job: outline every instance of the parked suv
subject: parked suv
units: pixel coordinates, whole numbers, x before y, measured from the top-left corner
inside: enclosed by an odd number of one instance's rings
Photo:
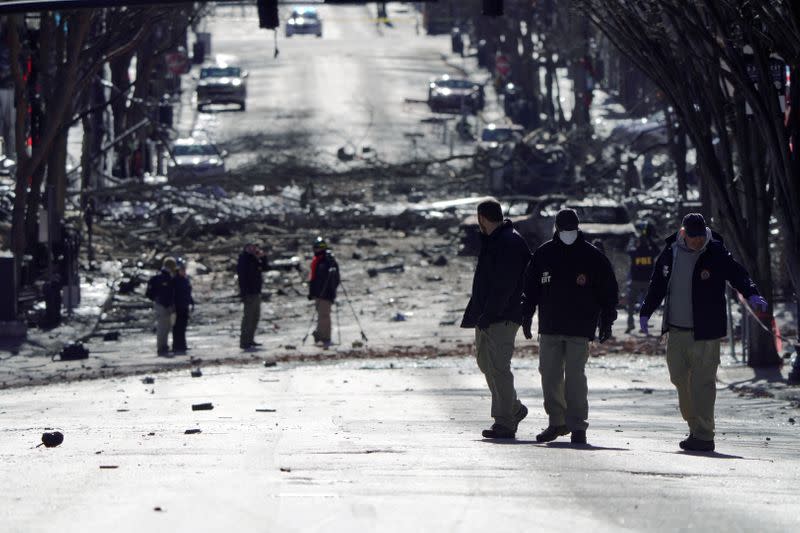
[[[214,65],[201,68],[197,86],[197,109],[201,112],[206,105],[215,104],[237,104],[243,112],[246,108],[246,100],[247,94],[246,79],[249,73],[237,66],[223,65]]]

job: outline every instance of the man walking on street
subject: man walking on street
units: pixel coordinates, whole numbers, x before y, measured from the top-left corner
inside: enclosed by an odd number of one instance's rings
[[[523,303],[523,333],[527,339],[532,338],[531,328],[532,318],[538,307],[540,343],[539,363],[545,410],[549,418],[548,427],[535,438],[539,442],[548,442],[571,432],[571,443],[585,444],[588,413],[588,393],[585,368],[588,358],[588,342],[593,340],[599,323],[599,342],[604,342],[611,337],[612,326],[617,316],[618,286],[612,266],[604,254],[584,239],[576,212],[571,209],[562,209],[555,218],[555,236],[536,250],[526,275]]]
[[[630,258],[630,265],[627,296],[627,307],[628,319],[626,333],[629,333],[635,329],[635,321],[636,307],[641,304],[647,291],[654,264],[660,251],[651,234],[652,228],[651,223],[644,223],[637,225],[638,235],[631,239],[627,251]]]
[[[243,314],[241,323],[240,348],[244,350],[249,350],[262,345],[256,341],[254,337],[260,319],[261,303],[261,294],[263,283],[263,272],[266,268],[266,257],[263,251],[255,244],[247,244],[238,259],[237,271],[240,294],[243,304]]]
[[[504,220],[500,204],[494,200],[486,200],[477,206],[477,215],[482,243],[473,280],[472,293],[461,324],[461,328],[475,328],[476,350],[478,367],[484,375],[491,394],[491,415],[495,421],[490,429],[483,430],[482,437],[490,439],[514,439],[520,422],[527,416],[528,410],[518,399],[515,389],[511,365],[516,335],[522,321],[521,297],[523,286],[523,275],[530,260],[530,251],[524,239],[514,228],[510,220]]]
[[[315,300],[317,319],[317,325],[313,335],[315,343],[321,343],[325,349],[331,345],[331,310],[336,298],[337,289],[340,282],[338,265],[325,239],[317,236],[313,246],[314,256],[310,267],[308,300]]]
[[[157,356],[167,356],[169,352],[169,333],[172,326],[172,316],[175,310],[174,305],[175,300],[174,283],[175,272],[177,268],[175,259],[169,256],[163,260],[161,272],[149,279],[145,296],[154,302],[154,309],[156,320]]]
[[[649,318],[665,299],[661,335],[668,332],[667,351],[667,363],[671,381],[677,390],[680,411],[690,430],[689,437],[678,444],[684,450],[709,452],[715,449],[714,439],[715,433],[714,412],[716,393],[716,374],[720,359],[720,339],[727,334],[727,319],[725,289],[727,281],[748,300],[750,306],[766,310],[767,305],[744,267],[735,261],[724,245],[721,236],[707,227],[704,217],[697,213],[690,213],[684,217],[680,230],[668,238],[655,266],[647,295],[640,311],[640,327],[647,334]]]
[[[173,353],[177,354],[184,353],[188,350],[186,339],[186,331],[188,324],[190,306],[193,312],[195,303],[192,296],[192,287],[191,282],[186,272],[186,265],[184,260],[180,258],[177,261],[177,274],[174,279],[175,291],[175,323],[173,327]]]

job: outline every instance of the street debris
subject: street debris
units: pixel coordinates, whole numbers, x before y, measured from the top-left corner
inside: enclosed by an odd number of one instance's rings
[[[39,446],[43,445],[48,448],[56,447],[62,444],[64,439],[64,435],[60,432],[56,431],[54,432],[46,432],[42,434],[41,440],[42,442]]]
[[[264,361],[264,367],[274,367],[277,365],[276,361]]]
[[[66,345],[65,345],[60,353],[60,357],[59,361],[70,361],[88,359],[89,353],[88,349],[86,349],[82,343],[78,342]],[[54,355],[53,360],[56,360]]]
[[[282,472],[286,472],[287,473],[291,472],[291,468],[285,467],[280,467],[280,471]]]
[[[209,403],[192,404],[192,411],[211,410],[214,408],[213,404],[209,402]]]
[[[396,264],[388,266],[377,268],[370,268],[366,271],[369,277],[375,277],[381,273],[402,273],[406,270],[403,264]]]
[[[201,433],[201,429],[189,429],[185,430],[184,434],[197,434]]]
[[[155,378],[150,376],[146,376],[140,381],[144,384],[154,384],[155,380]]]
[[[264,408],[256,408],[255,411],[258,412],[263,412],[272,413],[276,412],[276,409]]]
[[[102,469],[116,469],[120,467],[117,465],[100,465],[99,468]]]
[[[202,372],[200,368],[196,368],[196,369],[191,370],[190,374],[192,378],[198,378],[203,376]]]

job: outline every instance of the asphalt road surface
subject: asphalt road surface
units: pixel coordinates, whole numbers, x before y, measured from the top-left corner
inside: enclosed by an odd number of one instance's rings
[[[339,147],[350,146],[360,154],[364,145],[373,148],[369,155],[392,161],[413,159],[414,152],[410,134],[421,134],[419,155],[423,155],[426,148],[443,150],[441,130],[420,121],[432,117],[425,103],[407,103],[406,99],[424,101],[427,97],[427,84],[431,77],[459,73],[443,63],[442,54],[449,51],[450,37],[416,34],[414,11],[396,12],[403,7],[391,7],[393,27],[375,24],[374,5],[364,6],[322,6],[318,9],[324,25],[324,37],[298,35],[286,39],[283,26],[290,12],[290,6],[281,7],[281,27],[278,31],[278,58],[272,58],[275,45],[273,31],[259,29],[255,10],[236,7],[218,7],[206,29],[212,33],[212,55],[231,57],[249,71],[247,112],[235,111],[236,106],[213,106],[198,116],[196,127],[227,146],[231,155],[230,166],[235,167],[268,150],[290,152],[299,157],[318,157],[330,163]]]
[[[190,378],[188,371],[156,375],[155,384],[143,384],[138,377],[0,391],[0,480],[0,523],[4,532],[185,531],[468,531],[796,531],[800,509],[797,496],[800,462],[797,450],[797,426],[787,421],[797,411],[775,400],[741,398],[719,386],[717,453],[708,455],[681,453],[676,443],[685,433],[661,358],[608,357],[590,360],[590,446],[573,448],[566,439],[547,446],[532,441],[544,421],[535,358],[515,362],[519,394],[531,409],[514,442],[503,444],[481,440],[479,431],[489,425],[487,389],[471,357],[366,361],[301,366],[208,368],[202,378]],[[45,426],[63,430],[66,441],[58,448],[35,447]],[[191,404],[213,402],[212,411],[191,411]],[[183,434],[197,427],[199,434]]]

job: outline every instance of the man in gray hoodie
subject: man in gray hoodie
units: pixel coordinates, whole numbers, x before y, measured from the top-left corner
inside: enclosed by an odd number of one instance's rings
[[[714,451],[714,411],[716,392],[716,373],[720,360],[720,339],[725,336],[727,329],[727,317],[725,299],[726,281],[747,298],[752,307],[766,309],[767,303],[759,294],[757,288],[742,265],[735,261],[724,245],[721,236],[707,227],[703,215],[691,212],[684,217],[680,231],[668,239],[656,263],[645,300],[640,311],[640,326],[643,332],[648,332],[648,319],[665,298],[662,334],[668,332],[667,361],[671,381],[677,389],[680,411],[690,430],[689,437],[679,443],[682,449],[696,451]]]

